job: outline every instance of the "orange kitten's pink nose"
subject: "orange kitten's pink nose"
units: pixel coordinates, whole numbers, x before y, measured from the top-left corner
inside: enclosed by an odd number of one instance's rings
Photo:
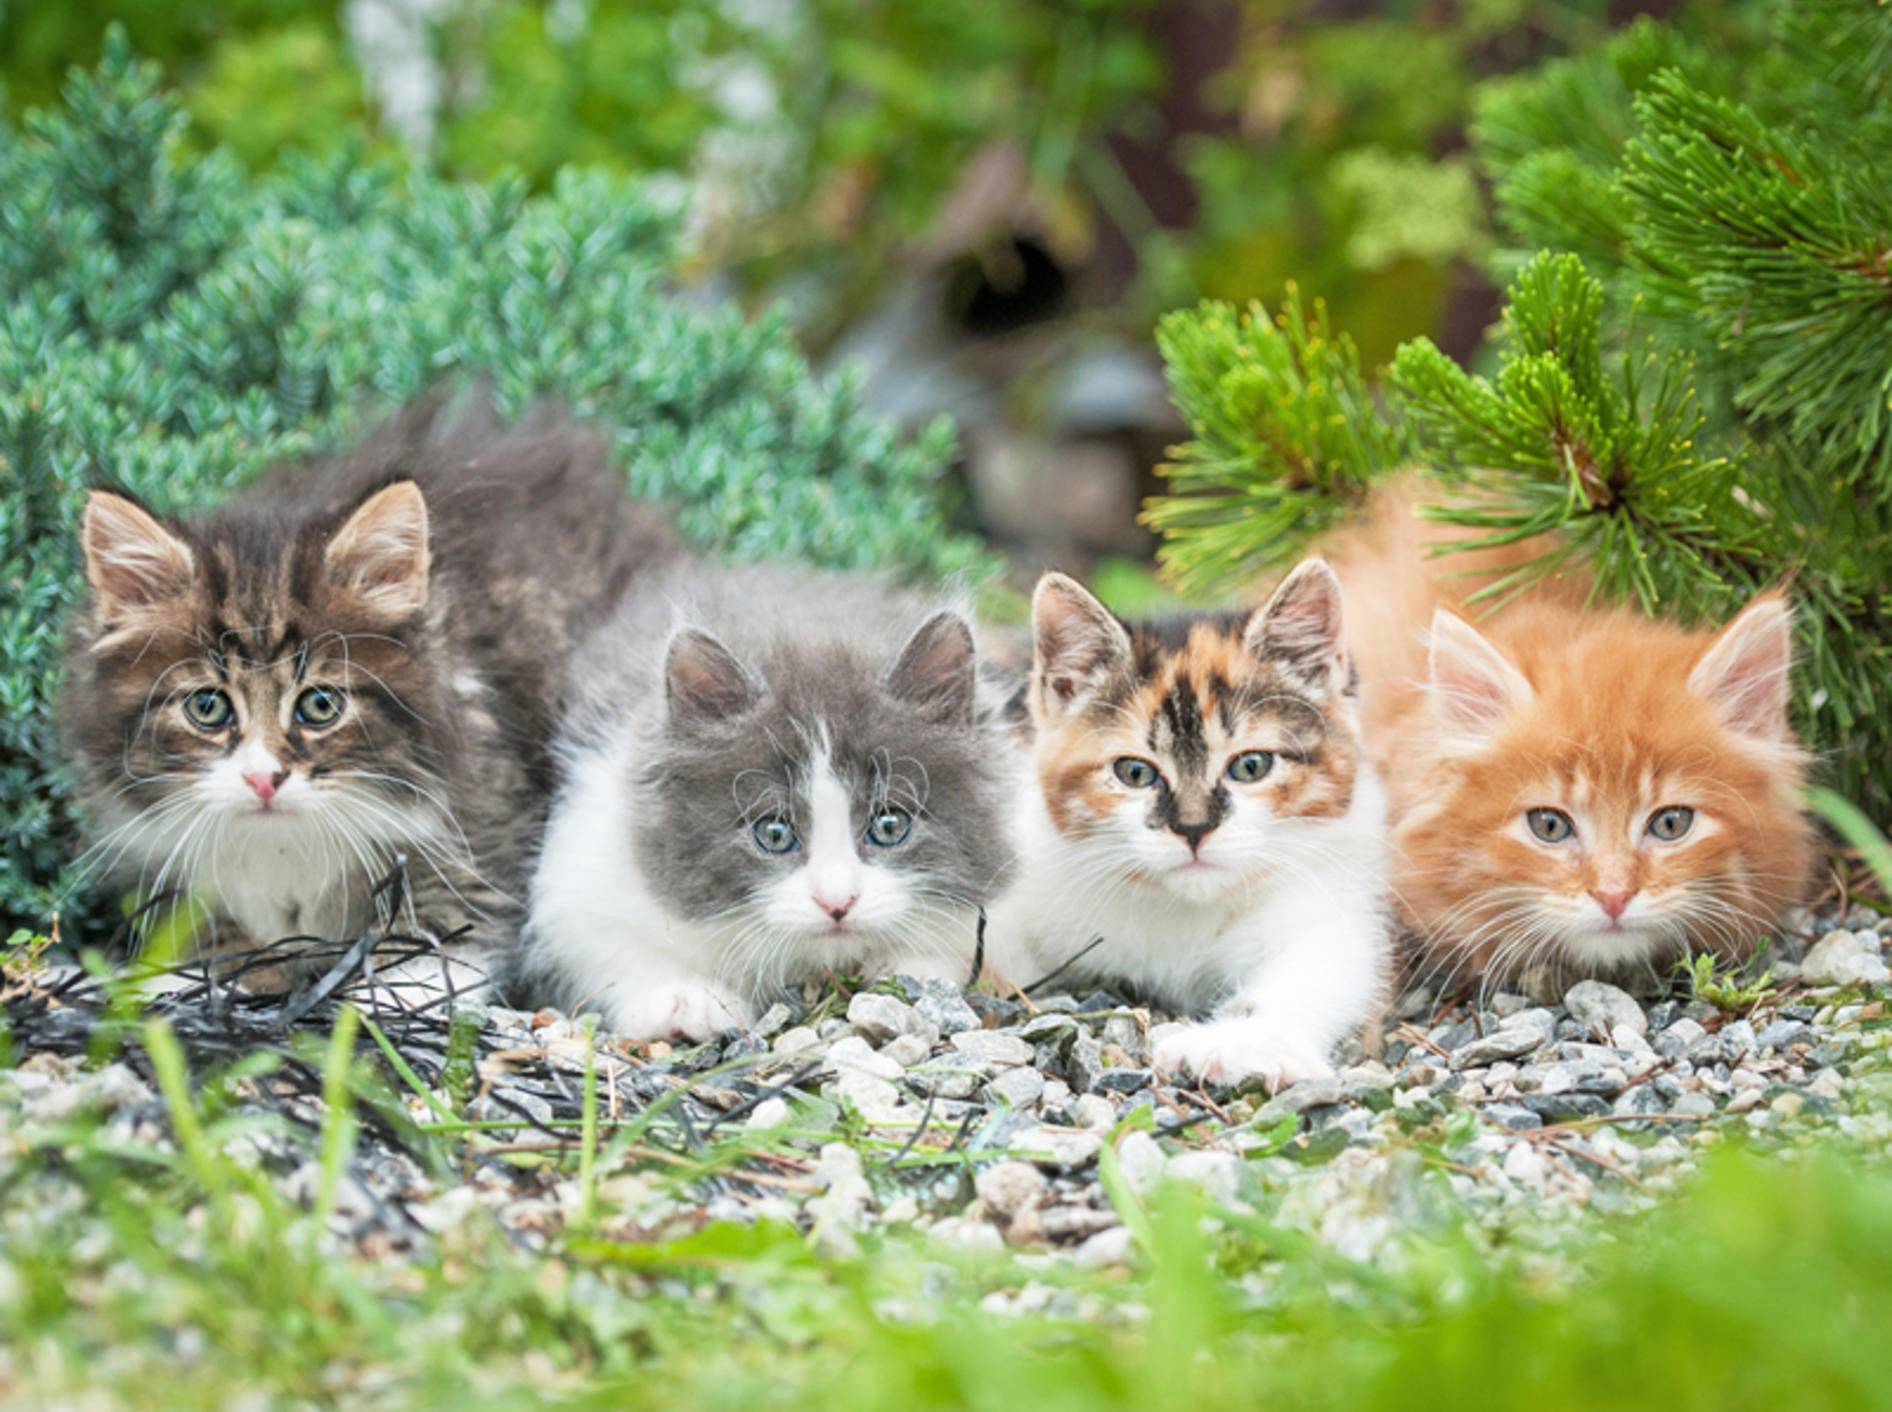
[[[858,893],[841,901],[833,901],[818,895],[814,899],[817,906],[834,920],[838,922],[844,919],[858,900]]]
[[[1632,888],[1592,890],[1592,895],[1602,908],[1611,921],[1618,920],[1636,894],[1636,889]]]
[[[268,804],[289,776],[286,771],[259,770],[244,773],[243,778],[262,803]]]

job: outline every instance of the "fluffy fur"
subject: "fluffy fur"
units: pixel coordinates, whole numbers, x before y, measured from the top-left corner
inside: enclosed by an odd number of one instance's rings
[[[1060,980],[1089,978],[1127,986],[1168,1007],[1210,1015],[1157,1045],[1158,1067],[1217,1083],[1259,1075],[1271,1088],[1327,1073],[1333,1044],[1370,1017],[1381,996],[1388,951],[1382,884],[1382,800],[1359,744],[1338,583],[1325,564],[1310,560],[1254,614],[1132,626],[1120,621],[1068,577],[1047,574],[1033,595],[1032,762],[1022,794],[1021,877],[992,914],[994,963],[1008,979],[1025,985],[1085,954]]]
[[[519,923],[526,863],[551,790],[550,741],[564,657],[574,636],[599,620],[639,568],[674,552],[667,528],[630,503],[599,442],[546,414],[514,432],[428,405],[412,411],[342,458],[276,469],[223,507],[197,517],[167,519],[117,491],[93,492],[81,537],[90,592],[71,623],[61,718],[103,874],[147,896],[189,890],[213,909],[212,945],[222,947],[300,937],[351,939],[373,925],[439,938],[475,923],[463,960]]]
[[[774,568],[691,568],[633,592],[620,612],[576,657],[576,702],[560,745],[563,781],[532,890],[530,924],[519,965],[528,986],[573,1010],[598,1009],[609,1029],[641,1040],[678,1035],[695,1039],[746,1021],[775,993],[830,970],[967,979],[975,953],[978,910],[1009,871],[1003,741],[980,707],[972,632],[962,615],[902,594],[876,579]]]
[[[1408,483],[1381,495],[1369,523],[1328,546],[1353,598],[1381,609],[1354,629],[1368,742],[1389,786],[1395,889],[1430,972],[1553,988],[1576,976],[1655,979],[1681,955],[1704,950],[1739,961],[1805,891],[1814,857],[1814,836],[1800,804],[1807,759],[1788,727],[1791,609],[1781,593],[1761,594],[1719,632],[1695,631],[1626,611],[1583,610],[1588,585],[1578,577],[1557,578],[1476,624],[1461,599],[1493,571],[1534,555],[1542,544],[1428,560],[1424,546],[1442,536],[1411,513],[1417,489]]]

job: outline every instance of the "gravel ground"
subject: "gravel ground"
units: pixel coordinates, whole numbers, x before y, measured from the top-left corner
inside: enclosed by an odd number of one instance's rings
[[[1122,1193],[1146,1196],[1165,1180],[1193,1184],[1219,1205],[1257,1210],[1355,1260],[1399,1259],[1400,1236],[1440,1220],[1441,1184],[1489,1230],[1553,1226],[1572,1212],[1629,1210],[1674,1187],[1709,1148],[1738,1134],[1756,1145],[1799,1145],[1833,1130],[1877,1148],[1892,1144],[1892,920],[1855,905],[1844,916],[1803,914],[1801,936],[1775,951],[1766,995],[1637,999],[1610,985],[1584,981],[1553,1003],[1495,993],[1480,1010],[1406,995],[1376,1059],[1350,1045],[1337,1075],[1279,1093],[1186,1090],[1157,1080],[1147,1065],[1153,1035],[1167,1020],[1108,994],[1039,996],[1030,1004],[911,981],[774,1008],[753,1030],[690,1049],[617,1044],[556,1013],[483,1008],[456,1017],[380,1016],[403,1076],[370,1034],[358,1052],[381,1070],[391,1099],[360,1105],[361,1139],[330,1218],[333,1237],[369,1254],[399,1255],[484,1211],[526,1248],[546,1247],[590,1197],[604,1239],[659,1240],[716,1220],[798,1222],[821,1247],[845,1253],[873,1228],[909,1227],[962,1247],[1019,1247],[1095,1269],[1134,1257]],[[148,1055],[133,1043],[102,1066],[87,1057],[110,1026],[101,989],[70,974],[13,963],[1,989],[17,1065],[0,1075],[0,1190],[16,1153],[55,1140],[62,1124],[92,1113],[128,1148],[169,1147],[172,1133]],[[257,1115],[219,1138],[300,1202],[315,1192],[326,1010],[292,998],[237,1003],[202,987],[156,1001],[205,1078],[246,1048],[280,1056],[274,1072],[214,1078],[222,1105]],[[587,1093],[595,1104],[600,1142],[591,1188],[576,1174]],[[32,1197],[15,1187],[7,1222],[31,1221]],[[1020,1309],[1064,1295],[1027,1285]]]

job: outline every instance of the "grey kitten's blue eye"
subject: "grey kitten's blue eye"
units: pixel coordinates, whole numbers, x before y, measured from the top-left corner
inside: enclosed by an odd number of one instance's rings
[[[1247,783],[1259,781],[1271,771],[1275,756],[1269,751],[1249,751],[1236,755],[1227,766],[1227,775],[1233,781]]]
[[[875,812],[869,822],[866,837],[869,842],[880,847],[893,847],[904,841],[911,832],[913,818],[906,810],[894,807],[887,807]]]
[[[766,853],[781,855],[795,851],[799,845],[799,838],[793,825],[787,821],[779,818],[769,818],[758,821],[753,827],[752,834],[758,846]]]
[[[1686,835],[1692,826],[1696,811],[1686,806],[1668,806],[1656,812],[1648,821],[1647,833],[1661,841],[1674,841]]]
[[[1120,781],[1131,788],[1142,789],[1153,787],[1160,779],[1160,773],[1152,763],[1138,757],[1121,757],[1114,762],[1113,769],[1116,776]]]
[[[294,719],[302,725],[319,728],[331,725],[342,716],[345,704],[345,696],[341,691],[326,687],[315,687],[304,691],[297,699],[294,710]]]
[[[206,689],[193,692],[184,699],[183,708],[188,719],[199,728],[208,731],[220,730],[231,723],[234,715],[233,707],[227,695],[222,690]]]
[[[1538,808],[1527,811],[1526,820],[1531,832],[1538,840],[1550,844],[1561,843],[1573,837],[1575,832],[1574,823],[1567,814],[1560,810],[1547,808]]]

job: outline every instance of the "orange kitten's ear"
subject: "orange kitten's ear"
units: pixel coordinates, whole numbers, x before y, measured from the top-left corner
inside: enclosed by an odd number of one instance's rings
[[[1347,686],[1347,664],[1344,637],[1343,591],[1338,577],[1323,558],[1307,558],[1288,574],[1265,605],[1250,617],[1242,639],[1246,650],[1287,668],[1291,673],[1321,691],[1339,691]]]
[[[1688,676],[1688,690],[1711,701],[1731,729],[1768,741],[1783,741],[1789,734],[1790,673],[1792,660],[1792,614],[1782,594],[1770,593],[1757,598],[1728,624]]]
[[[331,536],[324,555],[331,572],[374,611],[392,618],[408,618],[424,607],[428,594],[431,559],[428,513],[422,492],[413,481],[398,481],[368,496]]]
[[[973,721],[977,682],[974,642],[970,626],[957,612],[943,611],[932,616],[916,630],[887,676],[888,687],[895,695],[917,707],[936,720],[967,725]]]
[[[1132,646],[1128,630],[1105,606],[1074,580],[1060,573],[1046,573],[1039,581],[1033,594],[1032,613],[1034,644],[1033,701],[1049,714],[1065,710],[1129,670]]]
[[[1430,694],[1446,724],[1477,735],[1490,731],[1507,713],[1533,700],[1534,692],[1529,682],[1513,664],[1466,620],[1443,608],[1435,610],[1430,633]]]
[[[192,584],[196,565],[193,549],[133,500],[113,492],[98,490],[91,492],[83,515],[81,538],[86,574],[102,618],[108,623],[182,595]]]
[[[682,629],[672,636],[665,655],[666,702],[671,720],[686,724],[704,723],[740,714],[761,698],[763,687],[743,664],[718,638],[697,629]]]

